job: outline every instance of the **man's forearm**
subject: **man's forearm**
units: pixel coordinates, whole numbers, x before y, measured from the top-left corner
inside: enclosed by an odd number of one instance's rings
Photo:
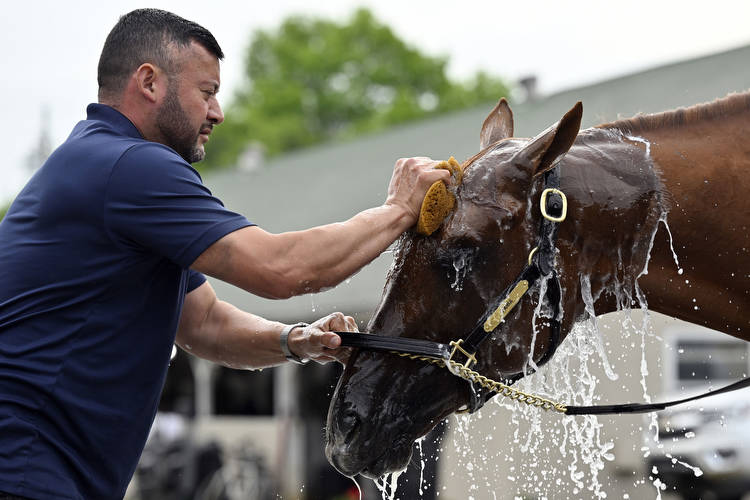
[[[232,368],[255,369],[277,365],[286,361],[280,342],[280,334],[286,325],[245,312],[225,302],[218,300],[212,287],[207,282],[187,294],[179,323],[176,342],[185,350],[195,355]],[[355,319],[340,313],[332,313],[307,327],[290,329],[287,345],[291,353],[301,359],[312,359],[321,363],[337,360],[342,362],[348,357],[348,350],[339,348],[341,339],[331,331],[357,331]]]
[[[193,321],[189,327],[183,327],[182,322],[178,333],[177,342],[187,352],[231,368],[244,369],[257,369],[277,365],[285,362],[285,358],[279,347],[279,336],[284,325],[243,311],[226,302],[215,300],[201,321]],[[185,314],[190,314],[187,310]]]
[[[281,247],[286,249],[285,260],[289,268],[285,271],[290,277],[289,286],[293,295],[316,292],[336,285],[371,262],[390,246],[397,238],[413,224],[411,219],[393,207],[382,206],[361,212],[345,222],[326,225],[299,232],[279,235],[283,239]]]
[[[383,252],[396,238],[413,224],[414,217],[399,207],[385,205],[361,212],[345,222],[329,224],[305,230],[276,234],[268,233],[257,227],[244,228],[226,236],[213,245],[195,261],[193,268],[263,297],[279,299],[301,294],[316,292],[339,283],[356,272]]]

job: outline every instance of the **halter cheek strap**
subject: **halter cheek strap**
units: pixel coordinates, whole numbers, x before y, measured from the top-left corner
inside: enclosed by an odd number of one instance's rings
[[[567,200],[563,192],[559,190],[559,167],[556,166],[544,173],[544,187],[540,200],[540,210],[543,216],[540,227],[537,245],[529,254],[528,262],[514,282],[509,285],[490,307],[488,313],[474,328],[466,339],[458,341],[463,351],[473,356],[487,339],[491,337],[497,328],[503,323],[505,318],[530,290],[534,289],[544,277],[547,281],[546,295],[539,300],[545,300],[552,312],[549,325],[550,341],[544,354],[536,364],[540,366],[549,361],[559,345],[561,338],[560,308],[561,292],[559,278],[555,270],[555,258],[557,235],[560,222],[565,220],[567,213]],[[476,383],[471,383],[469,410],[470,414],[482,407],[485,402],[495,396],[497,392],[484,390],[482,386]],[[524,376],[524,373],[518,373],[505,380],[505,384],[512,384]]]

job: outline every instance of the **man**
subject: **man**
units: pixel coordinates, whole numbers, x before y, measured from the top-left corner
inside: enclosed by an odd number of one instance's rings
[[[264,367],[290,360],[342,361],[346,355],[332,330],[357,328],[352,319],[337,312],[307,327],[277,323],[243,312],[219,300],[203,275],[210,275],[264,297],[285,298],[335,285],[371,261],[415,222],[421,201],[429,185],[449,176],[424,157],[397,161],[384,205],[360,213],[345,222],[290,233],[270,234],[224,207],[208,190],[189,164],[201,160],[212,129],[224,120],[216,96],[220,84],[219,61],[224,56],[213,35],[200,26],[163,11],[143,8],[123,16],[106,39],[99,65],[99,103],[88,106],[87,116],[39,170],[15,200],[0,227],[0,490],[6,498],[77,499],[121,498],[133,472],[155,413],[173,342],[192,353],[232,367]]]

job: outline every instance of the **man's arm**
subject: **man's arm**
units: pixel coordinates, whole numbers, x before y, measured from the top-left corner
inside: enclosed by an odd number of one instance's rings
[[[404,232],[415,224],[427,189],[438,180],[449,181],[449,171],[433,168],[438,163],[426,158],[401,159],[396,163],[389,187],[387,199],[382,206],[363,211],[344,222],[315,227],[307,230],[275,234],[269,233],[257,227],[244,228],[226,235],[211,246],[196,259],[192,268],[237,286],[257,295],[269,298],[283,298],[306,293],[316,292],[339,283],[373,260]]]
[[[177,333],[176,343],[185,350],[198,356],[232,368],[253,369],[277,365],[286,361],[279,344],[280,334],[285,325],[242,311],[228,303],[219,300],[210,284],[206,282],[186,295]],[[329,331],[356,331],[356,323],[352,318],[335,312],[305,328],[296,328],[289,334],[289,347],[293,353],[304,359],[312,359],[321,363],[337,360],[343,362],[348,358],[349,349],[339,348],[340,338]]]

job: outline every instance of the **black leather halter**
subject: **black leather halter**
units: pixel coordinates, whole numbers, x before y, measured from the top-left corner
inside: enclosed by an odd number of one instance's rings
[[[544,174],[544,190],[541,197],[540,207],[544,216],[541,223],[537,245],[529,256],[527,264],[516,279],[494,300],[466,338],[449,345],[426,340],[347,332],[336,332],[342,339],[342,346],[379,351],[387,351],[445,360],[452,359],[458,353],[465,355],[467,366],[476,362],[475,355],[485,341],[491,337],[504,318],[529,290],[533,289],[543,277],[547,279],[547,287],[544,297],[553,314],[550,320],[550,341],[545,353],[537,363],[538,367],[545,364],[552,356],[559,345],[561,337],[560,312],[561,287],[554,265],[556,242],[559,222],[565,219],[567,205],[563,194],[559,190],[559,167],[555,166]],[[467,408],[470,413],[475,412],[497,393],[484,390],[478,383],[469,383],[470,401]],[[525,373],[518,373],[503,381],[507,384],[511,384],[523,377]]]
[[[544,187],[540,201],[540,209],[543,215],[536,248],[531,251],[527,264],[516,279],[491,303],[486,312],[466,338],[446,344],[419,339],[385,336],[372,333],[346,332],[336,332],[342,339],[342,346],[377,351],[385,351],[405,355],[412,355],[446,362],[453,359],[459,353],[466,357],[465,367],[476,363],[475,355],[483,343],[491,337],[497,327],[503,322],[505,317],[527,292],[537,286],[542,279],[546,280],[544,299],[552,313],[549,322],[549,342],[545,353],[536,365],[541,366],[550,360],[561,341],[560,305],[561,301],[561,286],[555,267],[556,242],[559,225],[566,217],[567,203],[565,196],[559,189],[559,166],[555,166],[544,174]],[[750,377],[726,386],[694,397],[669,402],[648,404],[631,403],[612,405],[580,406],[565,406],[565,415],[576,415],[646,413],[721,393],[733,391],[750,386]],[[486,390],[476,382],[469,382],[469,397],[468,411],[472,414],[497,393]],[[511,385],[533,371],[515,374],[502,382]]]

